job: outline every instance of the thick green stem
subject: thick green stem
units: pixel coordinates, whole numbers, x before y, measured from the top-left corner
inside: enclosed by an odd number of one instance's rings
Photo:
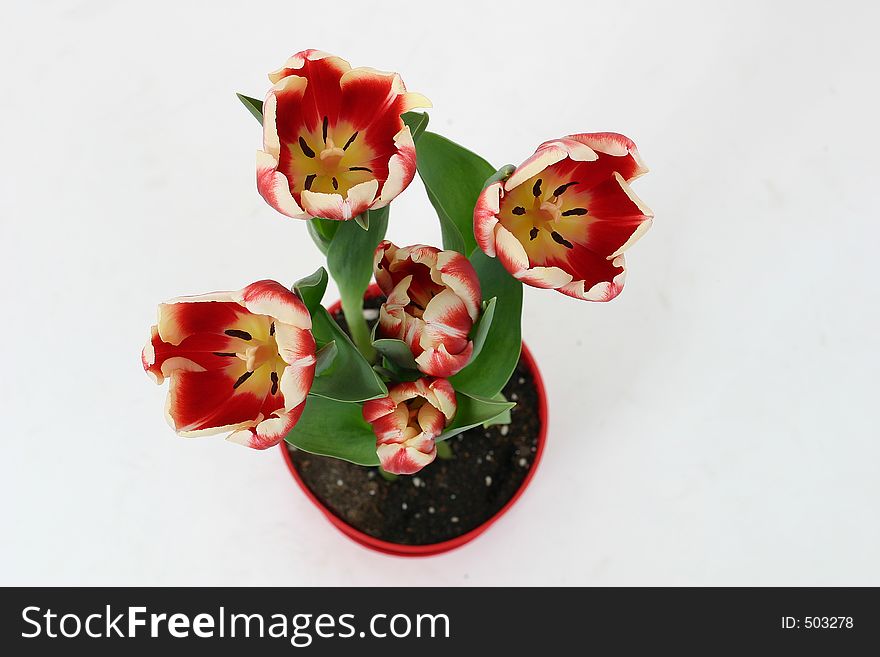
[[[373,363],[376,359],[376,352],[372,345],[370,337],[370,332],[363,314],[363,298],[342,294],[342,308],[344,316],[348,325],[350,334],[355,345],[368,362]]]

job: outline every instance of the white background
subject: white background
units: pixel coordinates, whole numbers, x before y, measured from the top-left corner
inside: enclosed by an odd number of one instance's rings
[[[446,2],[433,13],[417,2],[118,3],[91,1],[6,4],[0,41],[2,68],[0,203],[2,210],[2,412],[0,584],[299,584],[880,585],[878,374],[878,179],[877,4],[867,3]],[[614,130],[634,138],[652,171],[634,186],[657,216],[653,229],[630,251],[627,289],[609,305],[581,302],[527,287],[524,335],[542,367],[550,398],[549,447],[531,488],[513,511],[476,542],[452,554],[423,560],[401,560],[368,552],[339,535],[297,490],[277,450],[259,453],[216,439],[175,438],[162,416],[164,394],[141,371],[139,356],[159,301],[177,295],[235,288],[268,276],[289,283],[323,264],[302,223],[278,215],[255,193],[254,164],[260,129],[232,92],[263,97],[267,72],[307,46],[328,50],[358,65],[400,71],[408,87],[432,98],[431,127],[499,164],[524,160],[542,140],[574,132]],[[418,182],[393,204],[389,236],[399,244],[440,241],[436,218]]]

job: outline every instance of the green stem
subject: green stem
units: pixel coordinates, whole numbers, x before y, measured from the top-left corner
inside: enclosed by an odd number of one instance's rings
[[[368,362],[373,363],[376,359],[376,352],[372,345],[370,337],[370,332],[363,314],[363,300],[361,296],[355,297],[351,295],[342,294],[342,308],[344,316],[348,325],[350,334],[355,345]]]

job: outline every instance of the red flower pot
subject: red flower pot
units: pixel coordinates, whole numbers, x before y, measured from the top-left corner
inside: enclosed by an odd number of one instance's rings
[[[533,378],[538,399],[537,410],[540,426],[534,458],[529,471],[516,491],[503,507],[480,525],[461,535],[451,539],[431,544],[411,545],[390,542],[369,535],[355,528],[336,515],[319,500],[306,485],[294,465],[285,442],[280,445],[283,456],[293,477],[307,497],[325,516],[335,527],[352,540],[365,547],[387,554],[399,556],[430,556],[450,551],[471,541],[485,531],[510,509],[523,493],[533,477],[541,458],[546,440],[547,420],[547,398],[541,375],[532,355],[524,342],[522,348],[522,358],[529,369]],[[365,296],[371,298],[379,294],[379,289],[372,284]],[[339,311],[341,302],[337,302],[328,308],[331,315]]]

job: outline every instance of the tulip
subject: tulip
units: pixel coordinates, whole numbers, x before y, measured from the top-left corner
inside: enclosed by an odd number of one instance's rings
[[[158,324],[152,327],[152,335],[142,354],[143,369],[159,384],[170,378],[165,417],[182,437],[230,432],[228,440],[257,449],[264,449],[278,444],[296,423],[301,415],[314,377],[316,359],[309,312],[299,298],[278,282],[260,281],[235,292],[220,292],[174,299],[158,306]]]
[[[624,252],[650,228],[653,213],[638,199],[628,183],[647,172],[633,141],[612,132],[573,135],[545,143],[507,178],[488,185],[479,196],[474,214],[474,233],[480,248],[489,256],[496,257],[511,274],[524,283],[539,288],[550,288],[575,298],[593,301],[608,301],[618,295],[623,288],[625,276]]]
[[[282,68],[268,75],[273,84],[263,104],[263,150],[257,152],[257,180],[259,192],[272,207],[290,217],[304,219],[315,217],[337,220],[349,220],[369,209],[382,208],[405,189],[413,179],[416,167],[415,147],[410,130],[401,119],[401,114],[416,107],[430,107],[430,102],[420,94],[408,93],[398,74],[381,72],[368,68],[352,68],[345,60],[314,50],[306,50],[291,57]]]
[[[454,416],[457,408],[455,394],[450,383],[444,379],[421,378],[413,382],[404,382],[392,387],[387,397],[366,402],[363,408],[364,419],[371,424],[377,440],[377,453],[383,470],[395,474],[414,474],[433,461],[437,453],[435,441]]]
[[[421,245],[399,248],[388,241],[382,241],[376,250],[374,257],[374,273],[376,281],[387,299],[380,309],[378,333],[383,337],[404,340],[410,348],[421,372],[432,376],[450,377],[466,366],[473,352],[473,344],[468,336],[479,314],[481,295],[479,280],[473,267],[465,257],[454,251],[442,251],[433,247]]]

